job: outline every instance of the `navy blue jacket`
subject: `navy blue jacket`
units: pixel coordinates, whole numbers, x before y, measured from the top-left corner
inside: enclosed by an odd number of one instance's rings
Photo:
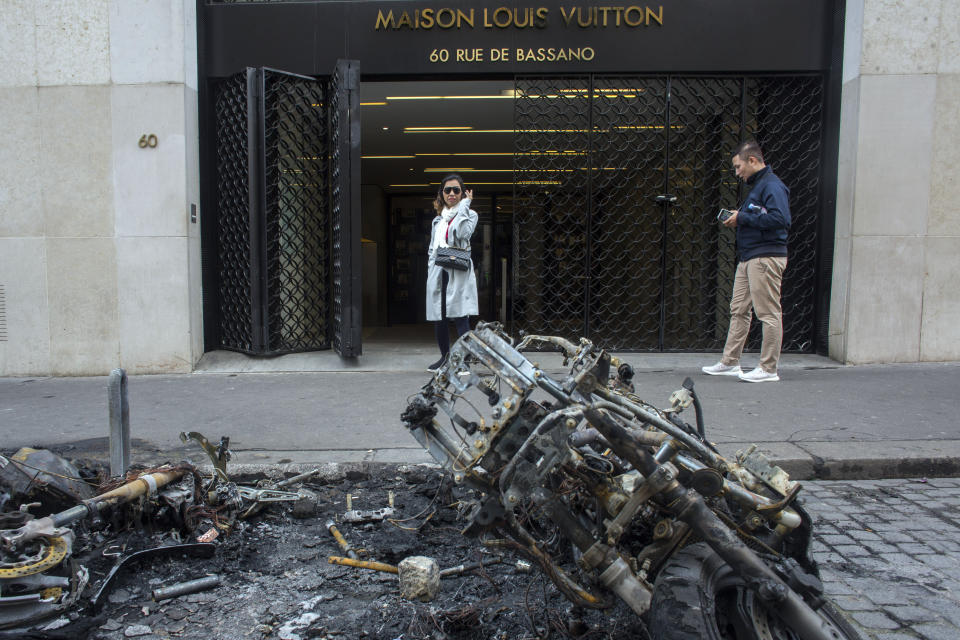
[[[764,167],[749,178],[746,183],[752,188],[738,210],[736,232],[738,257],[741,262],[757,257],[774,256],[787,256],[787,241],[791,220],[789,205],[789,190],[769,167]]]

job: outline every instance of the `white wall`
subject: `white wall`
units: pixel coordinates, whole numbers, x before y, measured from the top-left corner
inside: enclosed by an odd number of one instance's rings
[[[960,22],[960,4],[954,0],[847,0],[835,248],[830,327],[830,356],[849,363],[960,360],[960,300],[953,281],[960,270],[960,185],[955,178],[960,158],[960,46],[957,27]]]
[[[203,350],[200,320],[199,225],[189,222],[190,203],[198,203],[195,3],[191,0],[5,0],[0,6],[0,135],[5,142],[0,148],[0,283],[5,289],[7,340],[0,343],[0,375],[92,375],[122,366],[131,373],[190,371]],[[156,135],[156,147],[139,147],[141,136]]]

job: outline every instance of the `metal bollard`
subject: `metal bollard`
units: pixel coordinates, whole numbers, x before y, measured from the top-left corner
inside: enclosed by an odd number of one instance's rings
[[[108,383],[108,400],[110,431],[110,472],[113,477],[123,476],[126,472],[130,465],[130,432],[127,378],[125,370],[119,368],[111,371]]]

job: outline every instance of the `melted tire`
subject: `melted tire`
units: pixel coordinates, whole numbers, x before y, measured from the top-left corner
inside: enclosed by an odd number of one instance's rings
[[[656,580],[650,609],[647,615],[648,629],[653,640],[754,640],[758,638],[798,638],[792,630],[784,628],[781,620],[765,610],[760,614],[776,623],[773,635],[765,621],[755,623],[736,616],[736,604],[748,597],[754,606],[759,605],[743,587],[743,582],[726,563],[704,543],[697,543],[678,552],[662,570]],[[825,603],[818,611],[819,615],[831,624],[835,638],[839,640],[862,640],[860,636],[830,603]]]

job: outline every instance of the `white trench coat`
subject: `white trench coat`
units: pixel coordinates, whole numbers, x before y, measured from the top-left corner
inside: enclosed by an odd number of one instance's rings
[[[430,321],[441,321],[442,272],[446,270],[449,277],[446,293],[446,318],[455,318],[472,315],[478,315],[478,297],[476,279],[472,259],[468,270],[445,269],[436,265],[434,259],[434,235],[442,218],[438,215],[432,221],[431,237],[428,252],[428,266],[426,288],[426,318]],[[464,249],[470,249],[470,240],[478,221],[478,214],[469,208],[470,198],[464,198],[457,204],[457,212],[450,222],[447,236],[449,246]]]

